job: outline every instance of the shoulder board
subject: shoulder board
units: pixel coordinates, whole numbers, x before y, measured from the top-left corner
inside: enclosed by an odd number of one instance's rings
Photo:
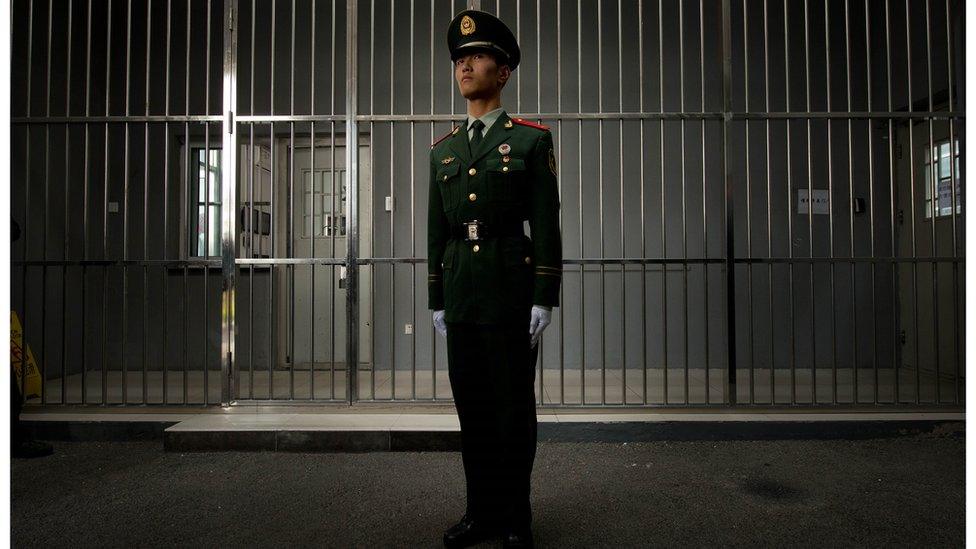
[[[528,121],[521,118],[512,118],[513,123],[526,126],[531,127],[542,130],[548,131],[550,127],[543,125],[539,124]]]
[[[452,130],[432,143],[431,146],[432,149],[439,143],[448,137],[456,133],[457,130],[459,126],[455,126]]]

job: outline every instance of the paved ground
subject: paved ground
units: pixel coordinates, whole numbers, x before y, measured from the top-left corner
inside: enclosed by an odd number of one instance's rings
[[[613,443],[539,443],[533,478],[534,536],[538,547],[798,546],[802,547],[905,546],[960,547],[964,545],[965,438],[922,436],[854,441],[768,441]],[[464,513],[463,473],[459,453],[165,453],[160,441],[146,442],[54,442],[56,453],[46,458],[12,460],[11,544],[15,547],[158,547],[173,546],[248,547],[440,547],[442,531]],[[483,547],[501,547],[498,541]]]

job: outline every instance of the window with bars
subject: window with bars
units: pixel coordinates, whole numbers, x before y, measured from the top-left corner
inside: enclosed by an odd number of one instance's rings
[[[334,170],[324,169],[315,169],[314,184],[309,170],[303,170],[303,192],[306,205],[303,212],[302,233],[303,238],[317,238],[337,236],[346,236],[346,222],[345,213],[346,189],[345,168],[338,168]]]
[[[221,149],[192,148],[191,156],[191,188],[188,194],[190,198],[190,211],[188,233],[192,237],[188,239],[189,246],[188,255],[192,258],[213,258],[221,255],[221,168]]]
[[[934,144],[931,150],[926,148],[923,168],[924,172],[925,191],[924,210],[926,219],[932,219],[932,192],[933,188],[932,177],[935,174],[935,182],[936,196],[935,203],[936,217],[951,216],[953,203],[955,204],[955,212],[958,216],[961,212],[961,190],[959,164],[959,154],[958,139],[955,139],[950,147],[949,139]],[[935,164],[933,169],[933,156],[935,160]]]

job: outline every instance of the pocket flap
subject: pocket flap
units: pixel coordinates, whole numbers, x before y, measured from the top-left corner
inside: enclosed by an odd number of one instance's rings
[[[449,164],[444,166],[440,166],[437,171],[437,176],[436,176],[438,180],[444,180],[454,176],[458,173],[460,166],[460,162],[453,162]]]

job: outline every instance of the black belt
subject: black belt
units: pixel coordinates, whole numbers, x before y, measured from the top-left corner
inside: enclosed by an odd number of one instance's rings
[[[451,228],[451,237],[456,239],[469,241],[476,240],[482,240],[487,238],[508,237],[519,237],[524,236],[524,232],[522,223],[514,224],[510,223],[490,225],[484,222],[476,220],[472,220]]]

